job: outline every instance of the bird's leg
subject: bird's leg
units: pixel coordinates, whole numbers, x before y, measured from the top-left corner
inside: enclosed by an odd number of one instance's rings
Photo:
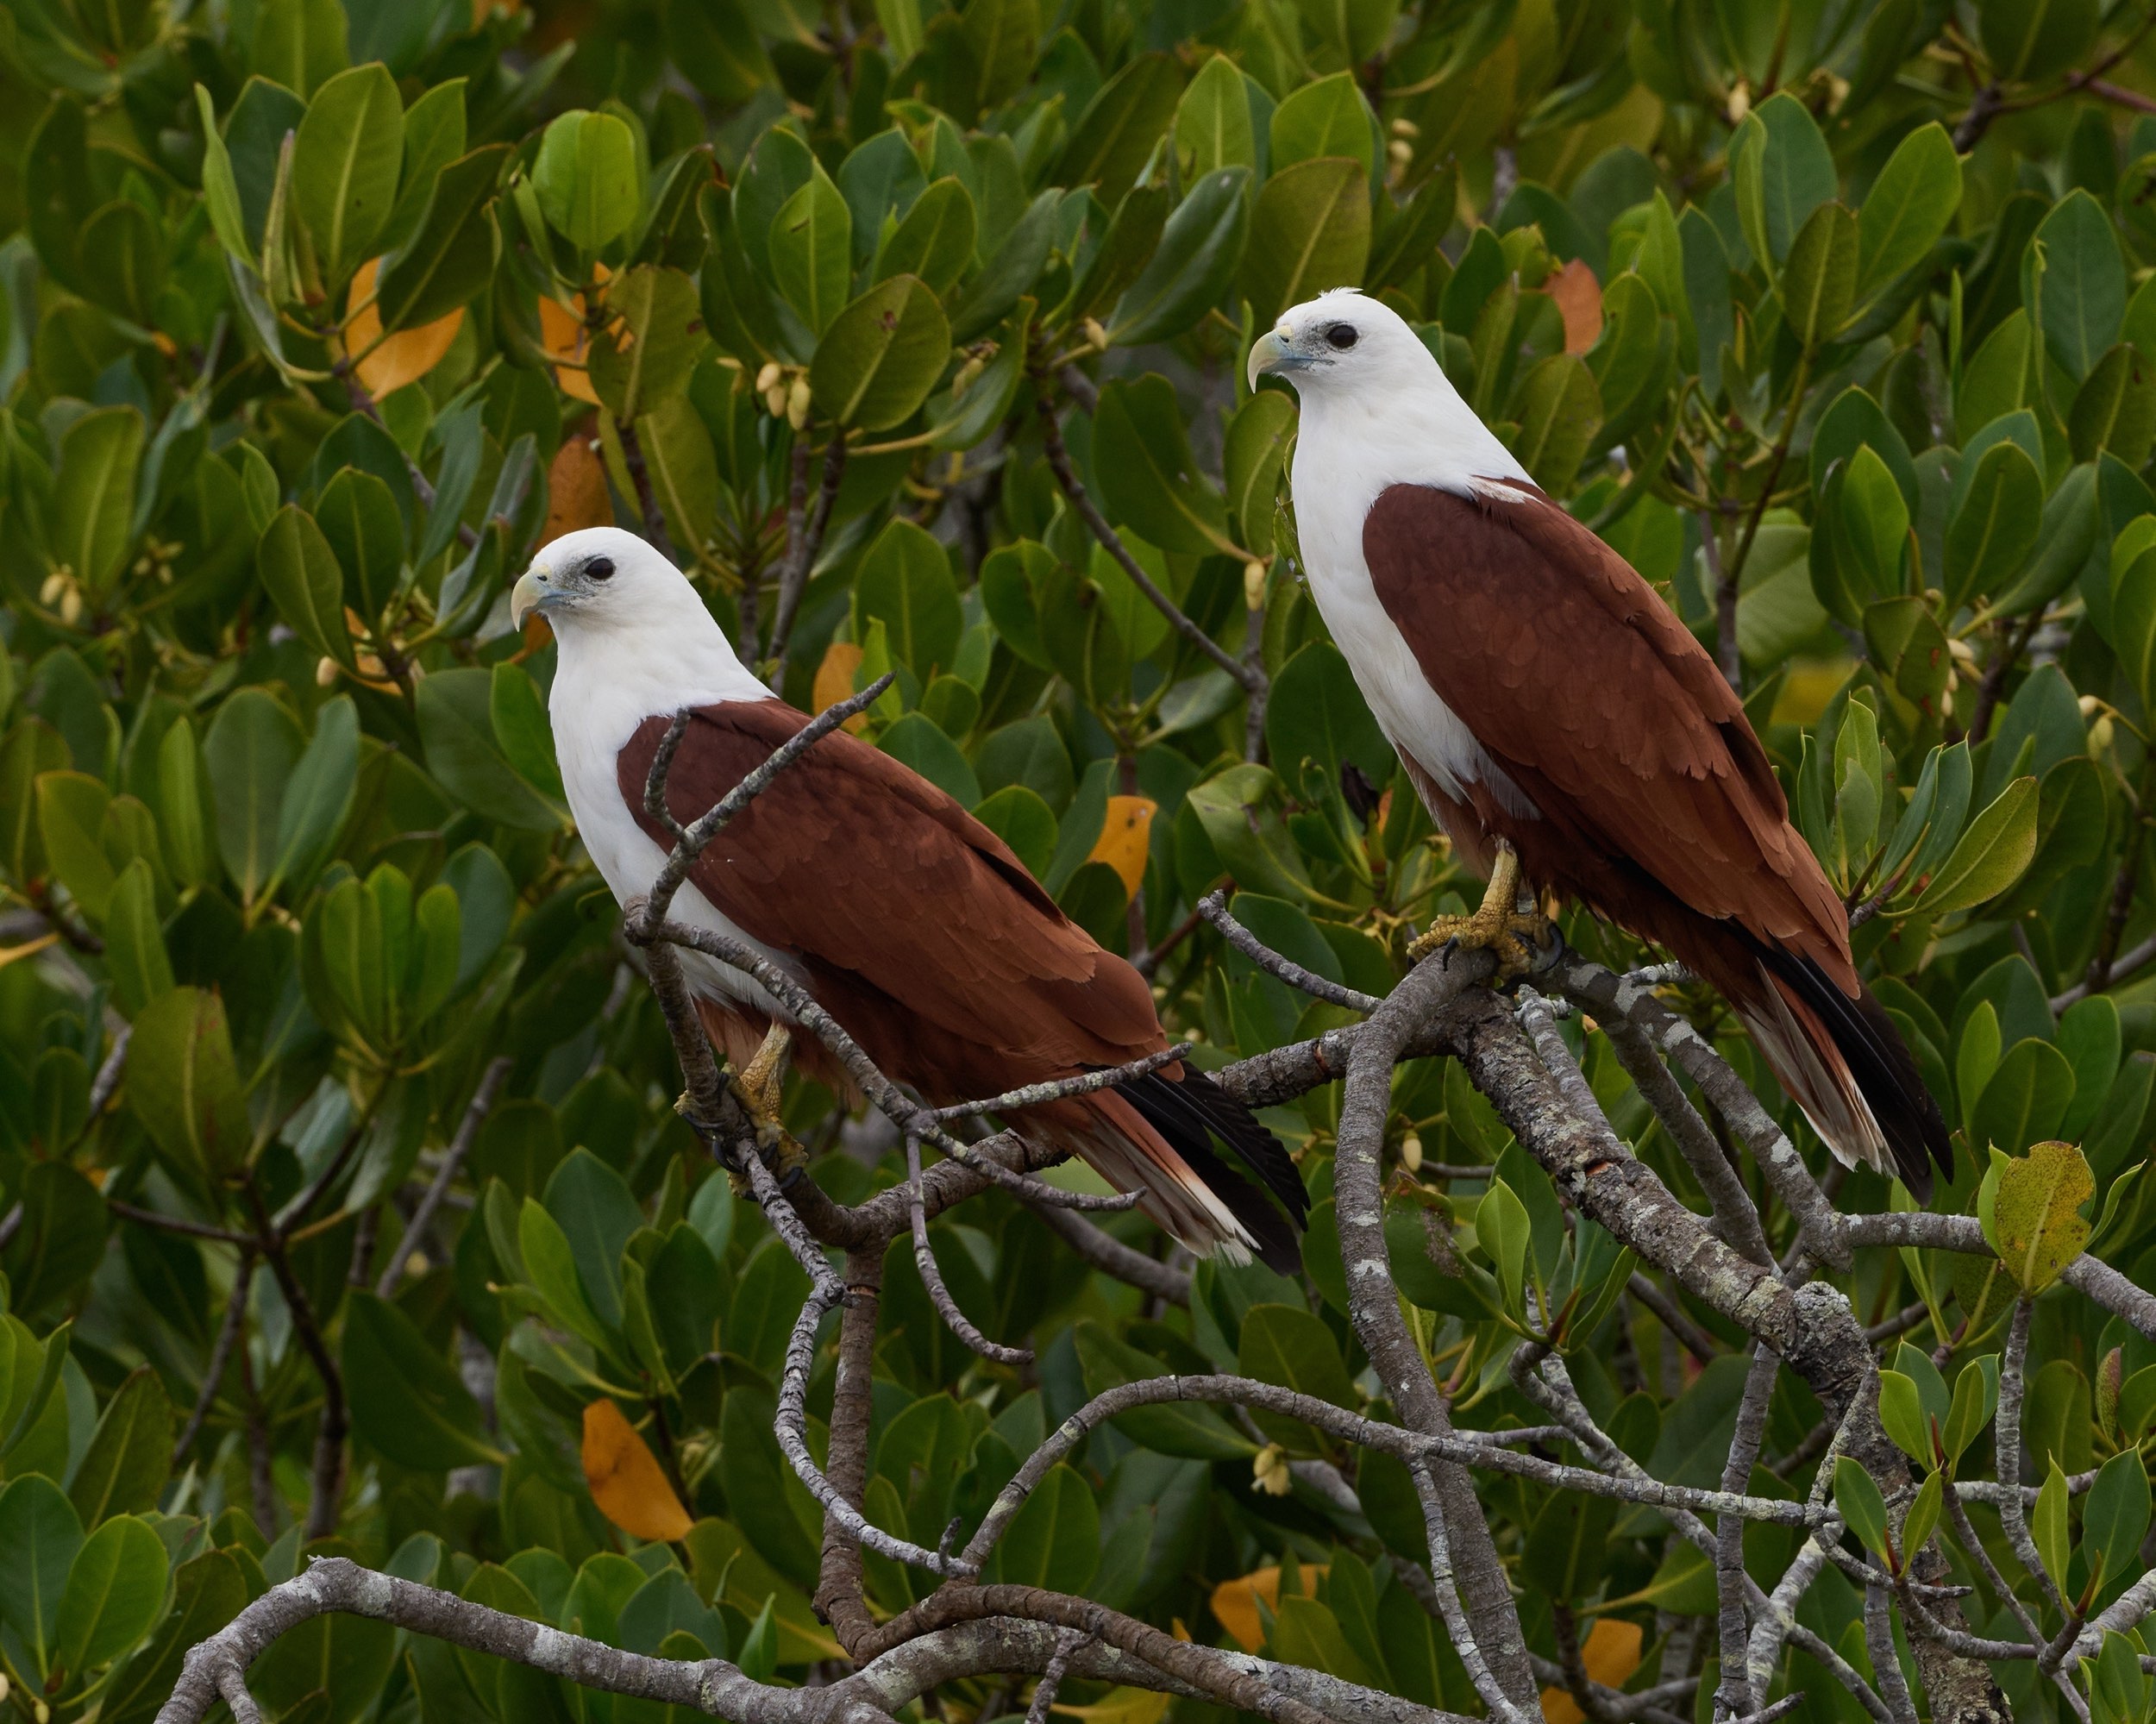
[[[1539,906],[1526,913],[1520,911],[1520,872],[1517,853],[1501,839],[1497,842],[1491,876],[1481,906],[1470,915],[1434,918],[1430,928],[1407,948],[1410,962],[1416,962],[1450,941],[1466,950],[1489,949],[1498,959],[1497,980],[1502,981],[1521,975],[1532,967],[1532,949],[1545,944],[1551,926]]]
[[[789,1027],[774,1020],[758,1050],[745,1066],[729,1077],[730,1089],[755,1126],[760,1153],[783,1185],[806,1166],[806,1151],[783,1127],[781,1108],[783,1076],[792,1046]],[[730,1167],[729,1175],[736,1196],[752,1196],[753,1188],[744,1172]],[[677,1110],[689,1116],[688,1098],[686,1094],[676,1103]]]

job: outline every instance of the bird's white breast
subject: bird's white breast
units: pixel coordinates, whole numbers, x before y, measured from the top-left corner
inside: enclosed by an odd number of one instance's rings
[[[1375,717],[1397,751],[1412,759],[1447,794],[1465,801],[1465,785],[1485,783],[1507,808],[1527,818],[1539,812],[1487,753],[1468,724],[1438,695],[1418,661],[1414,649],[1377,597],[1363,550],[1363,523],[1379,495],[1395,483],[1439,483],[1439,475],[1416,476],[1414,448],[1386,449],[1311,418],[1307,410],[1291,469],[1297,530],[1311,594]]]
[[[617,757],[640,725],[653,714],[669,716],[680,708],[771,696],[740,668],[642,664],[636,673],[623,675],[605,654],[581,650],[581,642],[563,650],[549,699],[557,758],[567,800],[586,849],[619,903],[649,894],[667,855],[639,826],[618,786]],[[752,979],[699,953],[684,949],[679,954],[685,975],[694,993],[740,1000],[774,1017],[787,1018],[776,1001]],[[674,900],[672,918],[743,942],[790,970],[797,969],[788,956],[756,942],[686,883]]]

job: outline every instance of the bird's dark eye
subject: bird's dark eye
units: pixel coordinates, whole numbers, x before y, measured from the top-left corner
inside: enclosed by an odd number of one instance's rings
[[[587,578],[595,580],[605,580],[611,577],[615,570],[613,561],[610,559],[603,556],[592,559],[584,567],[584,572]]]
[[[1353,325],[1344,323],[1338,323],[1329,327],[1326,332],[1326,339],[1335,349],[1344,350],[1354,348],[1358,338],[1358,332]]]

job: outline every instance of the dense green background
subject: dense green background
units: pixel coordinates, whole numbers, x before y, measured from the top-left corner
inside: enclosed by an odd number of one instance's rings
[[[2098,1194],[2096,1249],[2145,1285],[2156,1276],[2156,1208],[2136,1177],[2156,1044],[2146,837],[2156,692],[2156,67],[2142,0],[674,0],[482,7],[463,0],[14,0],[0,13],[0,1653],[14,1715],[142,1724],[180,1652],[298,1561],[303,1537],[587,1632],[655,1649],[670,1633],[795,1677],[833,1649],[807,1606],[821,1525],[771,1438],[773,1382],[805,1282],[669,1107],[679,1078],[567,822],[543,715],[553,648],[509,631],[505,592],[548,530],[616,519],[662,533],[746,657],[774,661],[790,550],[821,533],[781,673],[799,704],[821,704],[890,669],[868,733],[978,810],[1099,937],[1148,958],[1170,1027],[1210,1062],[1336,1020],[1193,929],[1192,906],[1232,875],[1238,915],[1312,969],[1382,993],[1413,927],[1472,893],[1394,769],[1298,579],[1281,461],[1294,434],[1292,398],[1244,390],[1247,343],[1284,304],[1342,283],[1382,293],[1532,471],[1620,549],[1739,675],[1802,826],[1854,906],[1858,950],[1964,1138],[1962,1174],[1938,1204],[1971,1208],[1985,1148],[2081,1145]],[[1150,1307],[1000,1195],[932,1231],[959,1303],[991,1333],[1039,1351],[1030,1373],[982,1364],[938,1329],[901,1247],[879,1351],[872,1518],[933,1544],[1088,1389],[1163,1366],[1240,1368],[1359,1404],[1329,1183],[1334,1091],[1272,1119],[1318,1201],[1306,1280],[1200,1269],[1189,1310]],[[1392,1573],[1422,1552],[1403,1472],[1340,1454],[1368,1516],[1269,1491],[1276,1453],[1209,1413],[1092,1438],[1013,1531],[1004,1571],[1224,1639],[1214,1589],[1285,1563],[1275,1608],[1220,1602],[1255,1644],[1407,1695],[1473,1710],[1441,1633]],[[1396,1253],[1402,1291],[1470,1425],[1539,1421],[1507,1385],[1502,1304],[1435,1265],[1425,1225],[1459,1222],[1470,1271],[1483,1260],[1469,1225],[1503,1164],[1547,1251],[1561,1223],[1547,1182],[1453,1068],[1404,1068],[1396,1089]],[[2069,1295],[2038,1307],[2028,1446],[2037,1480],[2126,1457],[2059,1579],[2108,1597],[2138,1570],[2156,1349]],[[1646,1513],[1557,1501],[1516,1480],[1485,1493],[1532,1639],[1545,1654],[1553,1601],[1636,1629],[1654,1649],[1701,1627],[1712,1571]],[[257,1673],[265,1705],[311,1724],[630,1711],[417,1644],[372,1624],[315,1628]],[[1643,1304],[1569,1340],[1597,1415],[1663,1478],[1715,1483],[1745,1370],[1732,1334],[1702,1369]],[[1978,1420],[1996,1375],[1999,1278],[1980,1260],[1871,1253],[1848,1282],[1922,1405]],[[596,1508],[579,1461],[585,1407],[611,1396],[656,1454],[695,1527],[680,1545],[640,1544]],[[1044,455],[1050,414],[1119,542],[1271,699],[1251,727],[1244,688],[1171,629],[1090,530]],[[842,1199],[893,1181],[889,1144],[804,1086],[789,1104],[819,1178]],[[401,1269],[388,1261],[484,1071],[506,1063],[449,1207]],[[1805,1488],[1818,1410],[1784,1376],[1754,1487]],[[1597,1037],[1587,1069],[1616,1123],[1680,1193],[1689,1179]],[[1867,1669],[1857,1593],[1830,1571],[1803,1619]],[[1808,1721],[1863,1717],[1793,1654]],[[1980,1630],[2012,1632],[2005,1606],[1956,1548]],[[2060,1705],[2026,1664],[2000,1677],[2031,1715]],[[946,1717],[1009,1706],[993,1683],[958,1683]],[[902,1607],[921,1578],[871,1560],[871,1593]],[[2099,1694],[2103,1724],[2140,1724],[2147,1689]],[[236,1277],[239,1342],[204,1385]],[[1749,1559],[1771,1583],[1785,1540],[1756,1529]],[[1145,1696],[1067,1694],[1144,1722]],[[1840,1186],[1845,1207],[1887,1207],[1869,1175]],[[1583,948],[1629,961],[1623,940],[1584,924]],[[1752,1073],[1724,1013],[1688,1000]]]

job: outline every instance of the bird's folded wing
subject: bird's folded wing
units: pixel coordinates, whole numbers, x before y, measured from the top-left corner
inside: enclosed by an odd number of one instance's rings
[[[1421,486],[1394,486],[1378,498],[1363,525],[1363,550],[1378,599],[1409,644],[1431,686],[1551,821],[1636,863],[1700,913],[1736,920],[1761,939],[1790,943],[1846,969],[1846,918],[1829,881],[1787,819],[1785,798],[1736,697],[1709,656],[1637,572],[1586,528],[1535,492],[1492,498]]]
[[[787,954],[880,1014],[887,1005],[910,1021],[916,1050],[940,1049],[939,1065],[980,1064],[980,1073],[943,1072],[949,1086],[968,1087],[995,1073],[984,1094],[1046,1075],[1125,1062],[1163,1044],[1149,990],[1137,973],[1068,920],[1005,844],[951,798],[890,756],[840,731],[825,737],[776,778],[705,849],[689,878],[718,912],[758,942]],[[669,811],[685,824],[703,813],[807,721],[804,713],[773,700],[722,704],[697,710],[676,752],[667,781]],[[644,785],[668,716],[648,718],[617,756],[617,781],[625,800],[656,842],[671,843],[642,810]],[[847,1026],[869,1041],[874,1027]],[[846,1023],[837,998],[824,1000]]]

